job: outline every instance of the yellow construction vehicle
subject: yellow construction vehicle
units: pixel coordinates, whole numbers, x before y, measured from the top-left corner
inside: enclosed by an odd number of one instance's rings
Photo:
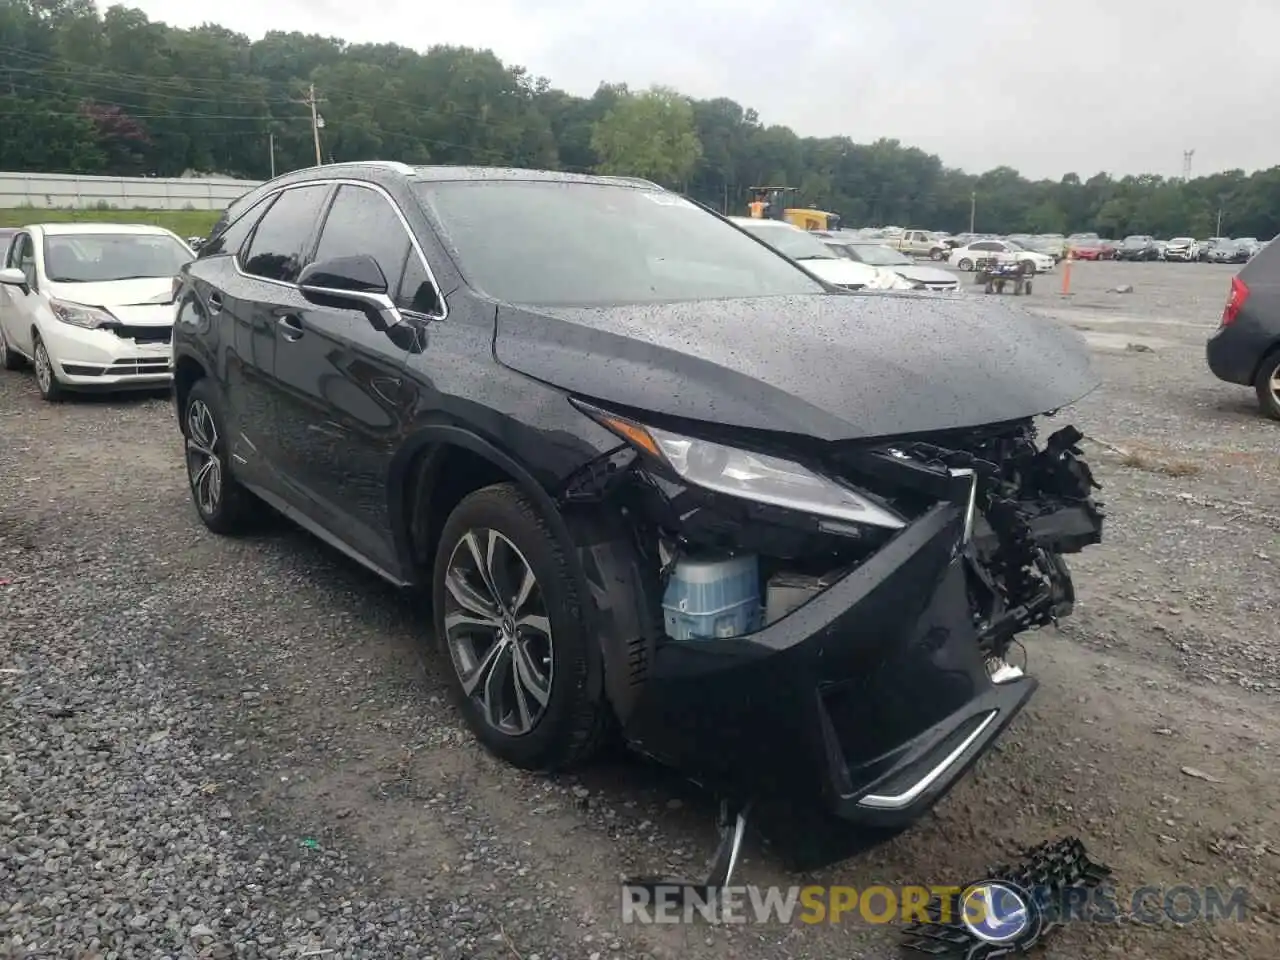
[[[812,207],[806,208],[789,205],[788,200],[798,193],[798,188],[778,186],[750,187],[752,200],[748,204],[749,215],[755,218],[765,218],[783,220],[805,230],[822,231],[839,229],[840,218],[838,214]]]

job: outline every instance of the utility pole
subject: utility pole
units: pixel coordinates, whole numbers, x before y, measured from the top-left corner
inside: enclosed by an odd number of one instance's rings
[[[1192,161],[1195,151],[1195,149],[1183,151],[1182,181],[1187,182],[1191,179]]]
[[[269,138],[270,165],[271,177],[273,180],[276,175],[275,155],[274,144],[274,133],[270,131]]]
[[[1221,236],[1222,208],[1220,204],[1217,212],[1217,216],[1215,232],[1215,236]]]
[[[317,107],[319,103],[325,102],[324,98],[317,98],[314,83],[310,83],[308,89],[308,93],[305,98],[296,102],[309,107],[310,111],[316,162],[316,166],[323,165],[319,132],[324,125],[323,118],[318,114]]]
[[[971,211],[969,227],[969,233],[971,234],[975,233],[976,210],[976,190],[971,191]]]

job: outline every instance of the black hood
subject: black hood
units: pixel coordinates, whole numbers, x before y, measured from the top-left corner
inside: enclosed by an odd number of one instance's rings
[[[902,435],[984,425],[1042,414],[1077,400],[1097,385],[1082,339],[1074,332],[990,298],[919,296],[907,294],[814,295],[602,308],[498,308],[495,355],[503,365],[572,393],[657,414],[746,428],[792,433],[829,441]]]

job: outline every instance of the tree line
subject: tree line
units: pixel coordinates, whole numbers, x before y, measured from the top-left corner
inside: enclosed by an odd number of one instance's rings
[[[440,45],[421,53],[395,44],[355,44],[316,35],[272,31],[256,41],[213,24],[185,30],[149,20],[141,11],[116,4],[100,13],[91,0],[0,0],[0,170],[170,177],[197,170],[253,179],[316,163],[307,91],[314,84],[323,121],[322,158],[325,162],[377,158],[412,163],[506,165],[626,174],[650,178],[727,213],[744,213],[751,186],[794,186],[797,204],[839,212],[847,224],[967,230],[996,233],[1097,231],[1103,235],[1272,236],[1280,230],[1280,166],[1250,174],[1236,170],[1191,179],[1068,173],[1059,180],[1029,180],[1005,165],[977,175],[945,166],[939,157],[888,138],[860,144],[850,137],[802,137],[728,98],[695,100],[663,87],[634,91],[621,84],[602,84],[590,98],[572,95],[485,50]]]

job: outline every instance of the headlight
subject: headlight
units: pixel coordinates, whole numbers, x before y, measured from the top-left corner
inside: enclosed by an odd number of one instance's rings
[[[635,422],[577,402],[579,409],[644,453],[666,466],[686,483],[726,495],[832,519],[890,529],[905,527],[905,521],[895,513],[850,489],[837,481],[820,475],[797,463],[708,441],[686,437]]]
[[[94,329],[108,325],[113,325],[119,322],[113,315],[104,309],[58,299],[50,299],[50,307],[55,317],[60,321],[80,327],[90,329]]]

